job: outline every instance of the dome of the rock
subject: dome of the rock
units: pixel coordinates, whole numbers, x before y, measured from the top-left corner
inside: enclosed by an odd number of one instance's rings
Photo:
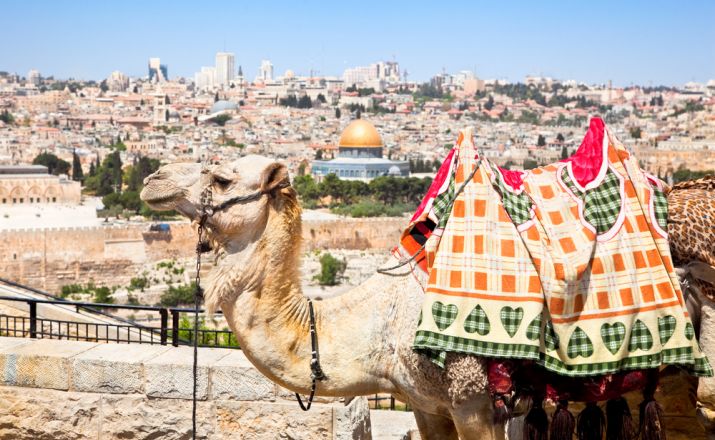
[[[369,122],[363,119],[357,119],[349,124],[343,131],[339,140],[339,147],[373,147],[383,147],[383,142],[381,137],[375,127]]]

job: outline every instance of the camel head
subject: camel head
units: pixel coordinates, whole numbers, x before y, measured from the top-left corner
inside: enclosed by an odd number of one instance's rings
[[[266,225],[269,208],[276,207],[276,202],[290,198],[295,202],[295,192],[289,187],[284,187],[288,183],[288,172],[285,166],[269,158],[251,155],[230,162],[204,167],[196,163],[179,163],[166,165],[145,179],[141,197],[153,210],[174,210],[193,221],[198,222],[201,211],[201,198],[203,190],[210,189],[212,201],[211,206],[217,206],[231,199],[260,192],[260,196],[254,199],[237,203],[216,210],[206,220],[206,229],[210,242],[226,246],[230,241],[237,247],[242,247],[243,242],[261,235]]]

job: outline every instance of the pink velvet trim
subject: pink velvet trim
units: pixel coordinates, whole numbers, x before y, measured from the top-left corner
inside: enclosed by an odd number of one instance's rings
[[[571,165],[574,177],[580,186],[584,187],[595,179],[598,175],[601,169],[604,155],[603,148],[603,143],[605,132],[605,124],[601,118],[591,118],[589,129],[577,151],[569,158],[561,162],[571,162]]]

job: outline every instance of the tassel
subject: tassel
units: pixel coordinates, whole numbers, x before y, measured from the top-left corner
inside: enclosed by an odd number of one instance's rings
[[[524,421],[524,440],[547,440],[548,434],[548,417],[542,405],[542,400],[535,399],[531,409],[527,414]]]
[[[573,434],[575,427],[575,419],[572,413],[568,409],[568,400],[559,400],[552,418],[550,429],[550,440],[572,440]]]
[[[609,400],[606,405],[607,426],[606,433],[606,440],[631,440],[635,438],[637,434],[629,407],[625,398],[621,398]]]
[[[507,422],[512,416],[512,412],[507,404],[506,399],[504,395],[499,394],[494,397],[493,404],[493,424],[503,424]]]
[[[639,408],[639,423],[641,440],[666,440],[666,433],[664,421],[664,412],[662,406],[656,402],[654,396],[658,382],[658,369],[649,370],[648,382],[643,392],[644,399]]]
[[[596,402],[589,402],[584,410],[579,414],[577,422],[577,436],[579,440],[602,440],[605,428],[605,417],[601,409]]]

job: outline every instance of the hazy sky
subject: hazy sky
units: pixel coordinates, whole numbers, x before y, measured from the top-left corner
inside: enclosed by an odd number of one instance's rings
[[[482,78],[505,78],[516,82],[529,74],[598,83],[611,80],[616,84],[670,85],[715,79],[715,1],[525,1],[521,2],[379,1],[259,1],[191,2],[155,0],[106,0],[84,1],[0,0],[0,69],[26,75],[30,68],[61,78],[105,79],[114,69],[133,76],[146,75],[148,57],[158,57],[169,66],[169,76],[191,76],[204,65],[213,65],[215,52],[225,49],[234,53],[248,80],[255,78],[261,59],[271,59],[278,75],[291,68],[298,74],[341,75],[344,68],[395,58],[408,71],[410,80],[424,80],[441,71],[473,70]]]

